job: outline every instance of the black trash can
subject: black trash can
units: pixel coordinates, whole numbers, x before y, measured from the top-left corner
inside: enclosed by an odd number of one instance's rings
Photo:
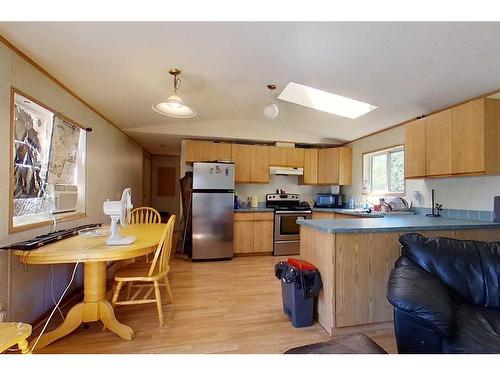
[[[321,275],[315,266],[307,262],[293,258],[289,258],[286,262],[280,262],[275,265],[275,275],[277,279],[281,280],[283,305],[284,312],[290,319],[293,326],[297,328],[310,326],[313,324],[314,300],[322,286]]]

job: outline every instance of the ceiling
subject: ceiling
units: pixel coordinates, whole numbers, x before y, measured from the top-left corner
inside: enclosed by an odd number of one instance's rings
[[[242,23],[136,22],[74,23],[0,22],[0,34],[130,135],[153,154],[179,154],[181,137],[265,141],[290,141],[300,143],[333,144],[349,141],[432,111],[500,88],[500,49],[496,47],[500,36],[500,23],[406,23],[300,22]],[[271,98],[265,84],[274,83],[280,92],[290,80],[375,105],[379,108],[354,120],[279,101],[280,114],[276,120],[267,120],[261,111]],[[151,105],[164,100],[171,94],[173,84],[167,70],[178,66],[182,71],[180,93],[184,101],[199,113],[194,119],[174,119],[163,116],[151,110]]]

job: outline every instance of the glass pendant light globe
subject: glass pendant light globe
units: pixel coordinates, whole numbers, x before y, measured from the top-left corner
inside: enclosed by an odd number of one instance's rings
[[[270,120],[272,120],[276,119],[279,114],[279,109],[278,107],[274,102],[267,104],[264,108],[263,112],[265,117]],[[272,84],[268,84],[267,87],[270,91],[272,99],[274,97],[273,92],[276,88],[276,85]]]
[[[152,109],[161,114],[167,116],[175,118],[191,118],[196,116],[198,113],[188,106],[184,104],[177,91],[180,86],[181,80],[177,77],[181,72],[180,70],[174,68],[169,71],[170,74],[174,76],[174,93],[168,98],[166,102],[159,103],[152,106]]]
[[[272,120],[276,119],[279,114],[279,110],[278,106],[274,103],[269,103],[271,104],[266,105],[263,111],[264,115],[267,119]]]

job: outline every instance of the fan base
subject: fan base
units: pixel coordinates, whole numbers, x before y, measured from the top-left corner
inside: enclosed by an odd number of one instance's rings
[[[121,245],[127,245],[131,244],[135,242],[136,238],[132,236],[120,236],[116,238],[108,238],[106,242],[106,245],[112,246]]]

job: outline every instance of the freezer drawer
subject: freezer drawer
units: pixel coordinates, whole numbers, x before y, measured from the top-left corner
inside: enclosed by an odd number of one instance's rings
[[[216,259],[231,258],[233,255],[233,215],[234,193],[204,192],[194,192],[192,203],[192,260]]]

